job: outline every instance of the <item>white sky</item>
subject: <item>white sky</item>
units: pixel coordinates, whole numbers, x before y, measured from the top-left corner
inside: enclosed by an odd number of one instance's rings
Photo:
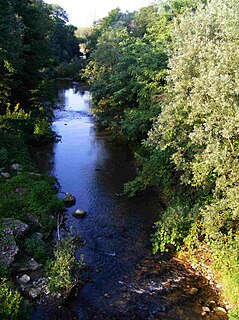
[[[114,8],[119,7],[124,13],[126,10],[131,11],[137,10],[142,7],[149,5],[154,1],[150,0],[44,0],[44,2],[52,4],[57,4],[61,6],[67,13],[69,18],[69,22],[74,25],[78,27],[91,26],[94,21],[107,16],[108,12]]]

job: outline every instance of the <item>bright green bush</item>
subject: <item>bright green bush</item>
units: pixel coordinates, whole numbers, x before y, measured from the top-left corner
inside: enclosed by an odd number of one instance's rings
[[[67,295],[77,283],[78,274],[80,269],[83,265],[83,258],[78,262],[75,257],[75,246],[72,238],[65,238],[58,242],[54,254],[54,260],[50,261],[48,267],[48,280],[49,278],[48,284],[49,288],[52,293],[61,293],[59,294]]]
[[[19,314],[21,305],[22,299],[19,292],[11,288],[13,287],[9,284],[9,283],[6,278],[2,278],[0,281],[0,315],[1,319],[8,320],[14,320],[18,319]]]

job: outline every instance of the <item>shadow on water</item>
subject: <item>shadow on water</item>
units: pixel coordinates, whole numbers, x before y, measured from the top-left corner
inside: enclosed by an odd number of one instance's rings
[[[51,146],[35,149],[35,156],[40,170],[54,174],[58,179],[61,186],[59,196],[62,197],[64,192],[70,192],[76,196],[76,204],[66,212],[66,228],[74,235],[82,237],[85,242],[84,246],[78,248],[76,252],[78,259],[82,253],[89,270],[84,275],[85,282],[77,296],[70,302],[56,309],[52,306],[37,309],[32,319],[86,319],[219,319],[227,319],[214,313],[202,315],[202,306],[209,306],[211,300],[218,301],[218,297],[209,286],[206,280],[195,275],[188,267],[172,258],[151,254],[150,237],[152,226],[160,213],[161,209],[158,196],[151,192],[145,193],[143,197],[129,199],[124,196],[120,196],[124,183],[135,176],[135,170],[132,157],[128,149],[124,146],[112,141],[108,133],[98,131],[90,112],[90,93],[85,87],[60,85],[56,102],[55,120],[52,128],[62,137],[60,141]],[[88,211],[88,216],[81,220],[75,219],[71,214],[78,208]]]

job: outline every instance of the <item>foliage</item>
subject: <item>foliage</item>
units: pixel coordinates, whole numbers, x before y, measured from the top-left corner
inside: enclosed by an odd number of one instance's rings
[[[86,64],[85,60],[84,60],[77,57],[74,58],[68,62],[65,61],[55,68],[55,74],[57,78],[70,78],[76,80],[76,81],[81,80],[81,78],[80,71],[84,68]]]
[[[73,243],[73,239],[69,237],[70,238],[61,239],[57,244],[56,249],[54,253],[54,260],[49,261],[48,270],[48,276],[49,278],[48,285],[51,292],[54,293],[68,294],[77,283],[77,277],[80,269],[83,265],[83,256],[79,262],[75,258],[75,246]]]
[[[197,211],[195,207],[195,209],[191,209],[184,204],[183,206],[180,202],[176,202],[169,206],[163,214],[160,220],[155,224],[156,230],[153,236],[152,235],[153,253],[159,252],[157,251],[165,252],[169,251],[169,248],[178,251],[180,250],[185,238],[187,235],[192,223],[197,215]]]
[[[238,43],[239,23],[238,25],[239,4],[238,0],[220,1],[211,0],[207,5],[201,4],[198,8],[179,17],[175,27],[173,42],[173,55],[169,63],[168,91],[167,96],[168,103],[164,105],[162,111],[149,134],[149,143],[161,150],[171,150],[171,159],[176,171],[180,174],[182,183],[196,191],[199,195],[206,191],[207,197],[200,199],[199,220],[196,220],[183,236],[189,249],[199,249],[203,241],[209,246],[214,262],[214,266],[218,271],[219,277],[223,283],[224,292],[234,306],[238,305],[238,238],[238,227],[239,223],[238,206],[238,174],[239,170],[238,161],[238,63],[239,56]],[[161,220],[159,226],[159,232],[155,234],[157,245],[154,250],[165,249],[165,243],[169,242],[168,231],[165,235]],[[164,217],[165,222],[170,215]],[[189,219],[187,214],[184,220]],[[180,220],[176,225],[180,225]]]
[[[18,319],[19,314],[21,305],[22,299],[19,292],[15,290],[14,291],[6,278],[2,278],[0,281],[0,315],[2,319],[9,320],[14,320]]]
[[[23,243],[22,247],[26,253],[32,257],[37,261],[41,263],[45,263],[47,259],[48,255],[48,251],[46,243],[43,240],[35,238],[32,235],[32,237],[25,239]]]
[[[143,145],[141,148],[138,148],[136,154],[135,152],[135,157],[138,162],[138,170],[137,175],[135,179],[126,183],[124,186],[124,192],[130,197],[131,197],[151,186],[157,186],[161,192],[162,192],[166,195],[171,193],[172,186],[174,182],[173,167],[169,159],[169,154],[168,149],[166,152],[152,148]]]

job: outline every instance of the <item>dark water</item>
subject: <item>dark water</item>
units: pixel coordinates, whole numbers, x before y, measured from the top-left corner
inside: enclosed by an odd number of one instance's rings
[[[55,112],[54,130],[61,136],[61,141],[53,145],[36,150],[35,154],[40,170],[50,172],[58,178],[61,187],[59,196],[63,197],[65,192],[69,192],[76,196],[76,204],[66,212],[66,227],[71,234],[81,236],[86,244],[77,249],[77,258],[83,253],[85,262],[88,266],[87,279],[74,300],[56,310],[37,311],[33,318],[38,319],[203,319],[226,319],[222,318],[202,316],[202,306],[208,305],[208,301],[218,299],[205,280],[190,273],[184,266],[169,258],[151,255],[150,235],[153,225],[161,211],[160,202],[157,195],[149,192],[140,197],[129,199],[121,195],[124,183],[135,176],[135,171],[132,156],[127,148],[113,141],[108,133],[97,130],[90,112],[91,103],[89,91],[75,85],[70,87],[63,87],[59,89],[57,104],[59,108]],[[72,214],[76,208],[82,209],[88,212],[88,216],[81,220],[74,218]],[[192,288],[196,289],[194,293],[190,292]]]

